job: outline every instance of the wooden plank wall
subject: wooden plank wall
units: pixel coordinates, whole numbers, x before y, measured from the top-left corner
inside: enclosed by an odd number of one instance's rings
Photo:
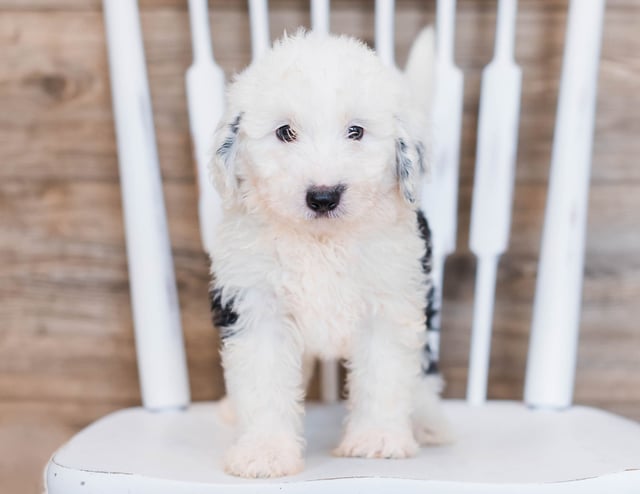
[[[40,470],[50,453],[75,431],[107,412],[140,403],[137,380],[103,23],[99,0],[0,0],[0,492],[38,492]],[[576,389],[576,402],[597,405],[640,420],[640,165],[640,90],[640,5],[634,0],[609,0],[604,35],[590,208],[582,331]],[[520,399],[541,231],[566,16],[566,0],[521,0],[518,17],[517,58],[523,69],[523,99],[512,237],[509,251],[500,264],[490,389],[490,397]],[[186,2],[179,0],[142,0],[142,19],[158,141],[187,348],[193,398],[199,400],[219,398],[223,391],[215,331],[210,326],[207,303],[207,262],[200,250],[196,216],[196,194],[185,106],[184,73],[191,59]],[[458,252],[448,261],[444,311],[443,368],[449,384],[445,395],[459,398],[464,395],[475,262],[467,248],[480,72],[492,53],[496,1],[459,0],[456,58],[465,75],[465,95]],[[229,75],[249,62],[248,20],[244,1],[220,0],[211,4],[213,40],[218,60]],[[433,20],[434,1],[397,0],[397,59],[404,64],[408,47],[420,27]],[[333,0],[332,29],[372,40],[372,2],[364,0]],[[310,23],[305,0],[271,0],[271,35]]]

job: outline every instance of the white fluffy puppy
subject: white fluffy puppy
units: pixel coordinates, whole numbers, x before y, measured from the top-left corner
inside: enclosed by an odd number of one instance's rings
[[[440,412],[435,381],[423,375],[430,362],[424,362],[430,258],[428,226],[416,209],[424,170],[425,109],[411,97],[411,83],[405,75],[386,66],[362,42],[349,38],[300,33],[277,42],[273,49],[240,74],[230,88],[226,116],[216,135],[216,152],[211,171],[225,208],[212,253],[213,284],[211,294],[214,319],[222,332],[222,356],[229,399],[236,415],[239,436],[224,458],[226,472],[251,478],[293,474],[303,469],[302,421],[305,375],[313,358],[344,358],[348,364],[349,416],[336,455],[367,457],[402,458],[416,454],[418,443],[441,442],[448,434]],[[430,35],[422,36],[422,67],[415,74],[429,74]]]

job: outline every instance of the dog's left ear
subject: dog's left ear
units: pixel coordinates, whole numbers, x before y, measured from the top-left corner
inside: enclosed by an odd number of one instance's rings
[[[422,181],[423,177],[426,172],[425,153],[425,149],[424,145],[421,141],[411,138],[408,133],[399,125],[399,130],[396,137],[395,144],[396,174],[398,179],[400,190],[404,198],[409,204],[417,207],[420,196]]]
[[[236,113],[226,116],[219,125],[214,136],[214,147],[215,151],[210,168],[211,175],[216,188],[223,199],[228,199],[235,196],[238,189],[238,180],[236,174],[236,163],[240,126],[242,118],[242,113]]]

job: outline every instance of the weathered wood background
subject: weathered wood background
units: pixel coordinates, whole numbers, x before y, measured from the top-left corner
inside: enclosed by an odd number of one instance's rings
[[[0,0],[0,492],[38,492],[40,470],[50,453],[75,431],[107,412],[141,402],[137,381],[103,21],[100,0]],[[609,0],[606,15],[595,140],[576,402],[600,406],[640,420],[640,137],[640,4],[635,0]],[[511,245],[500,265],[489,394],[492,398],[521,398],[537,260],[539,249],[566,17],[567,0],[521,0],[518,17],[517,58],[523,69],[523,101]],[[210,326],[206,296],[207,266],[199,244],[196,214],[196,192],[185,106],[184,73],[192,58],[185,0],[142,0],[142,21],[159,148],[194,400],[215,399],[223,392],[216,333]],[[467,248],[480,72],[491,57],[496,1],[459,0],[456,58],[465,75],[465,95],[458,253],[448,260],[442,350],[448,397],[464,396],[475,263]],[[245,1],[220,0],[211,4],[213,40],[218,61],[229,75],[249,62],[250,48]],[[420,27],[433,20],[434,1],[397,0],[397,59],[404,64],[408,47]],[[332,29],[373,40],[372,0],[333,0]],[[271,0],[271,35],[309,23],[306,0]]]

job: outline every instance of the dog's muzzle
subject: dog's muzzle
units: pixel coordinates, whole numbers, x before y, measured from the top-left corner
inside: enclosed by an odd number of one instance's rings
[[[340,202],[340,198],[346,187],[343,184],[331,187],[325,186],[312,186],[307,190],[306,199],[307,206],[313,211],[320,214],[325,214],[337,208]]]

